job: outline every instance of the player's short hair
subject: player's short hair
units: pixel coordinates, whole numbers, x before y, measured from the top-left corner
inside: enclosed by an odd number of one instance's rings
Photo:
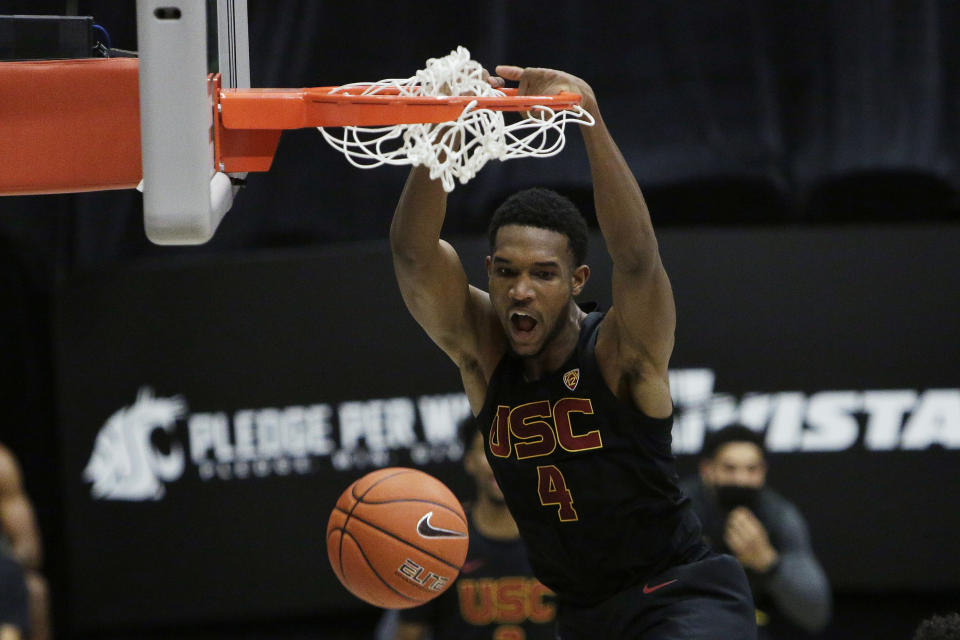
[[[953,612],[945,615],[935,615],[921,622],[916,631],[913,640],[960,640],[960,613]]]
[[[477,421],[472,415],[468,415],[458,422],[457,429],[457,433],[459,441],[463,447],[465,453],[470,450],[475,438],[478,433]]]
[[[494,211],[488,230],[491,253],[494,249],[498,230],[505,225],[512,224],[549,229],[567,236],[575,267],[584,264],[587,252],[588,230],[585,219],[574,203],[568,198],[550,189],[536,187],[517,192],[509,197]]]
[[[713,459],[721,447],[727,444],[737,442],[745,442],[755,444],[765,456],[764,435],[741,424],[733,424],[706,435],[701,453],[701,459]]]

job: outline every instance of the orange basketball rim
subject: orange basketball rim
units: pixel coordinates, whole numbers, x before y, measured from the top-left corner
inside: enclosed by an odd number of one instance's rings
[[[138,60],[128,58],[0,62],[0,196],[134,188],[142,178],[139,109]],[[504,89],[505,96],[422,96],[402,95],[390,88],[373,95],[360,95],[362,88],[321,87],[294,89],[221,89],[219,73],[208,77],[208,90],[214,111],[214,154],[212,170],[232,173],[269,171],[282,130],[312,127],[372,126],[454,121],[470,103],[491,110],[524,112],[541,105],[556,110],[569,109],[579,104],[581,96],[569,93],[547,96],[518,96],[515,89]]]

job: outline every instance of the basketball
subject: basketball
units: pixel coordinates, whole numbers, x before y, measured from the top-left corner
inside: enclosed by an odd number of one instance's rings
[[[430,475],[415,469],[394,467],[376,470],[355,481],[340,496],[330,516],[326,536],[328,555],[332,568],[343,585],[358,598],[382,608],[399,609],[420,605],[442,593],[456,578],[465,559],[468,546],[467,520],[461,505],[449,488]]]

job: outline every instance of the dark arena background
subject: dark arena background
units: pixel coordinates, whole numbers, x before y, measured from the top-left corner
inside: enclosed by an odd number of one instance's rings
[[[406,76],[461,44],[488,67],[501,63],[562,68],[593,84],[604,118],[646,194],[678,305],[677,347],[670,368],[676,415],[674,447],[682,474],[691,473],[705,433],[737,419],[767,434],[771,485],[801,508],[834,592],[834,616],[821,638],[909,639],[921,619],[960,609],[960,41],[960,3],[949,0],[716,0],[415,2],[248,0],[252,86],[305,87]],[[343,488],[374,467],[420,466],[468,498],[453,426],[468,410],[456,370],[408,316],[395,285],[386,235],[406,169],[355,170],[312,130],[285,132],[271,172],[253,174],[211,242],[197,247],[155,247],[144,237],[141,197],[135,190],[0,198],[0,440],[18,456],[43,534],[57,638],[371,638],[380,613],[344,591],[328,566],[324,538],[327,516]],[[609,304],[609,260],[595,225],[586,154],[575,130],[564,153],[550,159],[493,163],[451,195],[444,235],[458,248],[473,283],[485,287],[486,223],[496,204],[521,187],[547,185],[574,199],[593,223],[591,285],[582,298]],[[142,434],[169,464],[137,485],[95,490],[96,467],[132,423],[167,425]],[[114,47],[137,50],[134,2],[0,2],[0,14],[90,15],[110,31]]]

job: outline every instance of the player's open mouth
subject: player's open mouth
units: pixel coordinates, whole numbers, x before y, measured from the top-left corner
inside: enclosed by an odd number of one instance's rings
[[[523,337],[528,336],[534,331],[538,323],[536,319],[522,312],[513,312],[510,317],[511,326],[516,334]]]

